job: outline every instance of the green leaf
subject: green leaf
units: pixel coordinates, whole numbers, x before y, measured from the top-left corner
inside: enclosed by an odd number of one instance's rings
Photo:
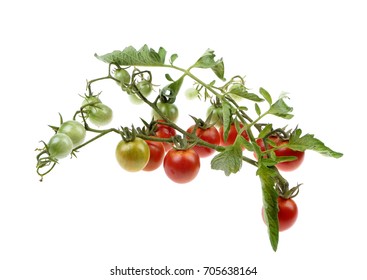
[[[338,152],[334,151],[328,147],[320,140],[316,138],[315,138],[313,134],[307,134],[301,137],[302,131],[301,129],[296,129],[291,133],[289,141],[289,148],[299,151],[312,150],[318,152],[323,155],[335,158],[339,158],[343,156],[343,154]]]
[[[274,153],[274,157],[268,158],[263,158],[262,160],[262,164],[268,167],[274,166],[279,163],[281,162],[292,161],[297,159],[297,157],[293,156],[280,156],[276,157]]]
[[[270,105],[272,104],[272,100],[271,96],[264,88],[260,87],[259,92],[269,104]]]
[[[161,95],[167,98],[168,103],[174,103],[176,97],[181,87],[185,76],[180,76],[182,77],[172,83],[164,87],[161,92]]]
[[[165,78],[169,81],[173,82],[174,81],[171,76],[167,73],[165,74]]]
[[[177,58],[179,56],[177,54],[173,54],[172,56],[171,54],[170,61],[169,59],[171,66]]]
[[[236,142],[238,137],[238,140],[241,146],[243,146],[246,150],[251,152],[254,151],[254,147],[253,147],[252,143],[249,142],[243,137],[239,134],[236,139]]]
[[[261,110],[258,104],[256,102],[255,104],[255,110],[258,116],[262,115],[261,114]]]
[[[272,125],[273,124],[267,124],[261,131],[258,136],[258,138],[264,138],[273,130]]]
[[[215,59],[215,55],[213,50],[209,49],[196,61],[196,63],[192,66],[195,68],[211,68],[212,70],[216,75],[216,76],[222,80],[225,80],[224,75],[224,64],[222,59],[216,60]]]
[[[162,47],[160,47],[158,52],[160,59],[161,64],[164,64],[165,63],[166,53],[167,53],[166,50]]]
[[[257,102],[261,102],[265,100],[261,98],[257,95],[253,93],[249,93],[246,88],[245,86],[241,85],[239,86],[232,86],[229,92],[228,93],[236,95],[249,100]]]
[[[294,116],[291,114],[288,113],[293,111],[293,108],[288,106],[284,101],[284,98],[280,98],[272,105],[268,111],[269,114],[275,115],[282,118],[286,119],[290,119]]]
[[[223,81],[227,80],[224,77],[224,64],[222,58],[221,60],[217,62],[217,64],[211,67],[212,71],[214,72],[217,77]]]
[[[223,127],[224,131],[223,136],[224,141],[227,141],[228,136],[230,128],[232,121],[232,110],[231,106],[227,101],[223,101],[222,104],[223,123]]]
[[[145,44],[141,49],[137,50],[131,46],[127,47],[122,51],[115,50],[115,51],[100,56],[95,53],[95,57],[104,62],[109,63],[113,63],[117,65],[124,66],[160,66],[164,65],[166,53],[165,49],[161,47],[158,52],[150,48]]]
[[[236,173],[241,169],[242,165],[242,150],[240,142],[236,140],[234,144],[226,147],[224,151],[216,155],[211,161],[211,168],[216,170],[220,170],[224,171],[225,175],[228,176],[233,173]]]
[[[262,189],[263,200],[264,216],[265,222],[268,228],[268,233],[271,245],[274,251],[276,251],[278,246],[279,238],[279,232],[278,209],[278,205],[277,198],[278,200],[278,195],[274,187],[275,183],[276,172],[271,168],[269,168],[261,164],[257,170],[257,174],[260,178]]]

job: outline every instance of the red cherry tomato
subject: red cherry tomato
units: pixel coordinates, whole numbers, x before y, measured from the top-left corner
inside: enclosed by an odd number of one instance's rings
[[[147,164],[144,168],[143,170],[146,171],[152,171],[160,167],[163,161],[165,154],[165,150],[164,146],[162,142],[151,141],[149,140],[145,140],[149,147],[150,152],[150,156],[149,160]]]
[[[197,128],[195,134],[201,139],[211,144],[219,145],[220,143],[220,136],[218,130],[213,126],[206,129]],[[204,146],[196,145],[193,148],[201,158],[210,156],[211,155],[215,152],[215,150]],[[194,129],[194,125],[193,125],[187,129],[187,133],[192,133]]]
[[[302,163],[304,159],[305,152],[297,151],[295,151],[289,148],[285,147],[281,148],[278,148],[280,149],[274,151],[276,156],[280,157],[283,156],[294,156],[298,158],[294,160],[278,163],[276,166],[279,170],[284,171],[292,171],[298,168]],[[269,139],[274,142],[277,146],[280,146],[288,143],[288,140],[282,140],[277,136],[270,136]],[[262,139],[257,139],[256,141],[259,146],[260,146],[261,150],[261,151],[265,151],[265,147],[264,143]],[[269,149],[273,147],[269,145]]]
[[[238,134],[235,124],[232,124],[229,131],[227,141],[224,141],[224,128],[225,127],[221,126],[219,132],[222,146],[227,146],[232,145],[235,141]],[[243,131],[241,135],[242,136],[248,141],[249,141],[249,136],[248,136],[246,131]],[[243,126],[244,125],[240,124],[240,128],[243,128]]]
[[[294,201],[293,199],[289,198],[290,199],[286,199],[279,197],[278,198],[278,206],[279,210],[278,213],[279,227],[279,231],[284,231],[288,229],[293,226],[297,219],[298,215],[298,209],[297,205]],[[265,223],[264,214],[264,208],[262,208],[262,217]]]
[[[157,131],[155,132],[157,137],[162,138],[170,138],[176,135],[176,130],[173,128],[167,125],[161,124],[157,124]],[[170,150],[172,147],[172,143],[166,142],[162,142],[164,146],[166,151]],[[164,122],[162,119],[160,122]]]
[[[197,175],[200,169],[200,159],[197,153],[192,149],[182,150],[178,150],[172,149],[167,152],[163,164],[166,175],[173,181],[180,184],[187,183],[193,180]]]

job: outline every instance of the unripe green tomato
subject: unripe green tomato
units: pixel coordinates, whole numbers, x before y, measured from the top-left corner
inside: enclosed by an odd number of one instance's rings
[[[177,107],[175,104],[167,103],[163,103],[159,102],[158,101],[157,106],[162,112],[170,121],[175,122],[178,118],[178,116],[179,112]],[[163,118],[155,111],[153,111],[153,117],[158,120]]]
[[[61,133],[56,133],[58,134],[53,135],[49,141],[48,144],[48,151],[50,156],[57,159],[61,159],[67,157],[71,152],[73,148],[73,143],[70,137],[65,134]]]
[[[110,123],[112,119],[113,115],[112,109],[106,105],[102,103],[98,104],[97,103],[96,107],[91,107],[88,115],[89,119],[94,125],[99,126],[104,126]]]
[[[111,108],[101,102],[99,98],[95,96],[90,96],[92,97],[86,97],[82,104],[82,106],[84,106],[88,104],[92,104],[89,106],[85,106],[84,110],[87,114],[87,116],[92,123],[97,126],[102,126],[106,125],[111,122],[113,116],[113,112]]]
[[[68,136],[69,136],[73,143],[74,148],[75,147],[83,143],[86,135],[86,131],[84,126],[80,123],[77,121],[73,120],[69,120],[69,121],[63,123],[58,130],[58,133],[62,133],[67,135]]]
[[[212,105],[208,108],[207,113],[207,118],[212,112],[211,123],[215,124],[215,126],[219,127],[223,125],[223,114],[222,109],[221,107],[217,107],[213,105]]]
[[[114,77],[120,82],[116,82],[119,84],[117,85],[128,84],[130,83],[130,76],[129,72],[124,69],[120,68],[121,69],[116,69],[114,73]]]
[[[195,88],[189,88],[185,91],[185,95],[187,99],[191,100],[197,98],[199,94],[199,91]]]
[[[152,83],[146,80],[141,80],[143,81],[138,82],[136,85],[141,94],[145,96],[146,97],[150,94],[153,88],[152,84],[150,84]]]
[[[145,80],[144,80],[137,83],[136,86],[140,92],[144,97],[148,97],[152,91],[152,85],[149,81]],[[142,104],[144,103],[142,99],[135,93],[133,91],[133,93],[129,95],[130,101],[134,104]]]

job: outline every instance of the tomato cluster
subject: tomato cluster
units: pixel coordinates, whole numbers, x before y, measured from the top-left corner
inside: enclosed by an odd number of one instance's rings
[[[155,127],[154,135],[150,136],[151,140],[144,140],[137,137],[130,141],[120,141],[116,149],[116,158],[122,168],[128,171],[133,172],[142,170],[145,171],[152,171],[158,169],[163,163],[163,168],[168,178],[174,182],[181,184],[190,182],[198,175],[200,168],[200,158],[209,156],[213,154],[215,150],[198,144],[188,148],[188,146],[181,148],[173,146],[173,140],[176,135],[176,130],[171,126],[165,123],[164,120],[157,120]],[[187,129],[188,136],[195,134],[198,138],[211,144],[216,145],[220,145],[220,138],[218,130],[213,126],[203,129],[193,125]]]
[[[86,135],[86,130],[82,124],[74,120],[70,120],[61,124],[61,125],[57,130],[56,134],[51,137],[47,145],[47,149],[50,157],[54,160],[58,160],[66,157],[71,154],[72,149],[79,145],[83,143]]]

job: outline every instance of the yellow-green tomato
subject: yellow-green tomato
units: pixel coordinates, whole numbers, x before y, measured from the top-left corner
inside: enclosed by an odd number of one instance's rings
[[[147,164],[149,160],[150,156],[150,150],[148,145],[145,141],[140,138],[136,138],[132,141],[126,142],[123,140],[120,141],[117,146],[115,152],[116,158],[120,166],[125,170],[131,172],[136,172],[142,170]]]
[[[62,133],[68,135],[72,141],[73,142],[73,146],[75,147],[83,143],[84,140],[86,135],[86,131],[84,126],[80,123],[77,121],[73,120],[69,120],[69,121],[62,123],[58,130],[58,133]]]

